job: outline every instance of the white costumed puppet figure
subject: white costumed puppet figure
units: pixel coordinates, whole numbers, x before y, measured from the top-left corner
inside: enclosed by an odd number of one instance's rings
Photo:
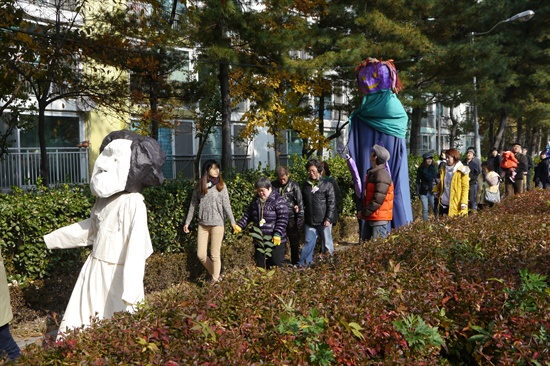
[[[92,251],[81,270],[59,328],[58,337],[70,329],[90,325],[92,317],[111,318],[115,312],[126,311],[134,312],[134,306],[145,298],[143,283],[146,259],[152,254],[153,250],[147,223],[147,211],[143,197],[139,192],[143,187],[159,185],[163,182],[162,166],[165,156],[156,140],[125,130],[111,132],[103,141],[92,175],[90,185],[92,194],[97,197],[89,219],[64,227],[44,236],[45,243],[49,249],[62,249],[88,246],[92,245]]]

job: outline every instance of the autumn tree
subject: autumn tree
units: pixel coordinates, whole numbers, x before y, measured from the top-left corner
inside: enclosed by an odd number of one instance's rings
[[[173,128],[173,120],[180,118],[183,112],[180,101],[183,86],[189,78],[189,52],[183,48],[186,46],[185,22],[182,18],[185,8],[178,0],[169,2],[155,1],[114,2],[100,9],[96,8],[87,26],[96,42],[107,44],[111,52],[97,52],[95,56],[99,62],[126,72],[130,80],[130,99],[134,118],[132,124],[134,129],[141,131],[157,140],[159,127]]]
[[[23,12],[20,27],[8,29],[11,34],[10,43],[18,49],[7,61],[8,68],[18,74],[30,94],[34,99],[38,117],[36,122],[40,147],[40,174],[44,185],[49,185],[49,164],[47,155],[45,133],[45,112],[49,105],[58,100],[81,99],[86,98],[107,105],[113,105],[119,100],[112,97],[118,95],[122,84],[108,71],[97,65],[89,55],[90,51],[98,48],[97,44],[89,41],[86,34],[82,30],[83,15],[87,4],[85,0],[73,2],[58,0],[40,8],[29,6],[15,2],[15,9]]]
[[[9,67],[8,62],[16,57],[19,52],[19,46],[16,42],[15,36],[12,30],[23,22],[23,13],[20,9],[16,9],[15,4],[10,0],[2,0],[0,3],[0,108],[0,161],[7,152],[7,148],[11,145],[13,134],[16,128],[25,126],[21,111],[26,111],[32,107],[26,102],[27,98],[25,91],[24,84],[19,82],[18,75],[14,70]]]
[[[222,157],[221,161],[222,169],[229,170],[232,161],[231,150],[231,117],[230,70],[230,64],[239,64],[239,56],[243,51],[240,46],[240,42],[246,43],[247,39],[240,36],[244,25],[243,15],[250,9],[246,8],[249,2],[205,0],[207,1],[188,1],[186,16],[190,44],[198,49],[200,59],[217,66],[220,98],[221,102]]]
[[[268,132],[274,139],[275,164],[280,165],[280,145],[287,136],[283,133],[289,130],[295,130],[302,138],[319,144],[323,142],[324,137],[320,135],[314,120],[312,122],[313,110],[309,103],[309,96],[312,89],[312,81],[286,69],[281,69],[273,65],[260,74],[251,72],[245,73],[237,71],[231,75],[235,81],[233,89],[235,97],[235,102],[248,99],[250,103],[248,109],[242,116],[241,120],[247,123],[242,132],[242,137],[251,138],[258,133],[260,128],[266,127]]]

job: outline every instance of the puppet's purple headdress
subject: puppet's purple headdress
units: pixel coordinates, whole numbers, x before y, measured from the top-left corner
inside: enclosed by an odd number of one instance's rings
[[[369,94],[384,90],[391,90],[396,94],[404,87],[399,80],[393,60],[381,61],[375,58],[368,58],[358,65],[355,70],[357,75],[358,86],[363,94]]]

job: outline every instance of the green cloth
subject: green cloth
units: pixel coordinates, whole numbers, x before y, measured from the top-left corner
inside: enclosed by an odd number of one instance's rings
[[[365,95],[360,108],[354,111],[350,117],[350,124],[356,116],[357,118],[373,128],[383,133],[400,138],[405,138],[407,129],[408,120],[408,116],[396,95],[390,90],[383,90],[379,92]]]

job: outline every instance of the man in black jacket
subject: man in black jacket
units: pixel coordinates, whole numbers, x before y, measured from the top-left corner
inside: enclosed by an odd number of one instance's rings
[[[515,194],[524,193],[524,181],[526,173],[528,169],[528,161],[526,156],[522,152],[521,143],[517,142],[512,145],[512,150],[518,162],[518,166],[516,169],[516,175],[514,183],[509,179],[505,179],[505,191],[507,197],[511,196]]]
[[[323,235],[326,248],[331,255],[334,249],[331,230],[336,208],[336,203],[334,187],[329,181],[322,179],[322,175],[323,167],[322,163],[315,159],[310,159],[306,165],[309,178],[302,184],[302,194],[304,203],[305,215],[305,242],[301,254],[299,262],[302,265],[310,265],[313,259],[313,255],[318,235]]]
[[[299,260],[299,229],[303,226],[304,218],[304,212],[302,194],[299,184],[290,179],[288,169],[283,166],[279,166],[276,171],[277,175],[277,180],[273,181],[272,184],[273,188],[284,198],[287,203],[289,212],[289,219],[286,231],[291,253],[291,263],[294,265],[298,264]]]
[[[545,189],[550,188],[550,156],[545,149],[540,154],[541,161],[539,163],[535,168],[535,172],[534,177],[535,188],[541,188]]]

